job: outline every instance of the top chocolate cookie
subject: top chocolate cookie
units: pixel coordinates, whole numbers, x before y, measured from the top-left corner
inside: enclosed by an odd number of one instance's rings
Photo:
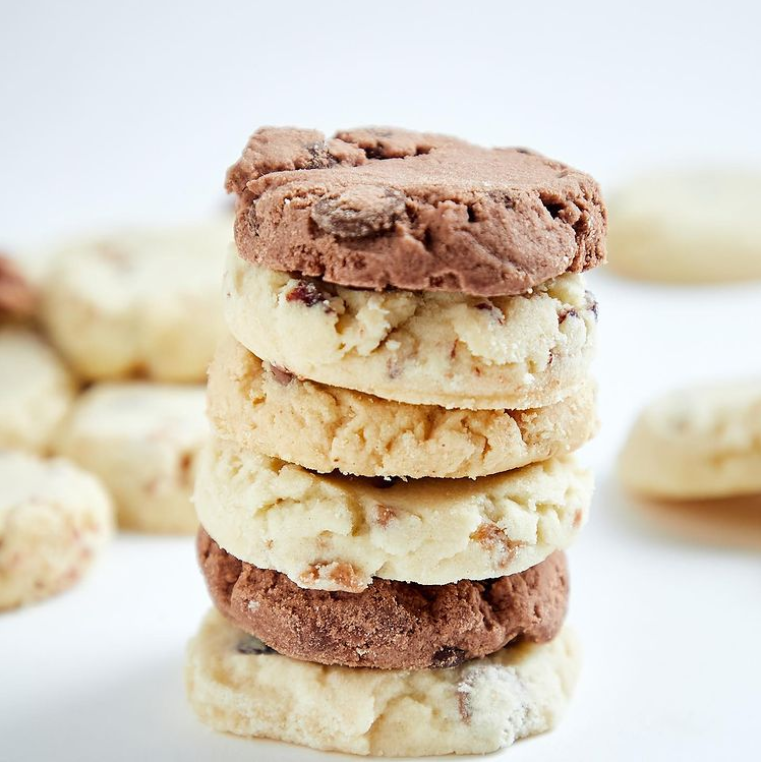
[[[252,135],[239,161],[228,170],[226,188],[239,195],[234,233],[240,256],[269,268],[320,277],[332,283],[359,288],[451,291],[483,296],[519,294],[562,273],[588,270],[605,260],[606,211],[597,184],[590,176],[523,148],[484,149],[450,137],[391,128],[363,128],[339,132],[329,141],[319,131],[293,128],[262,128]]]

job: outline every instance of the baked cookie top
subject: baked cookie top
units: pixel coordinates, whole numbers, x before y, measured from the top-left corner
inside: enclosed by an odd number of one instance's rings
[[[586,174],[523,148],[482,148],[448,136],[377,127],[340,131],[330,140],[317,130],[269,127],[258,130],[250,138],[240,159],[228,170],[226,188],[239,195],[234,233],[240,255],[249,260],[277,270],[296,272],[345,286],[379,289],[394,287],[409,290],[452,291],[482,296],[516,295],[563,273],[590,269],[605,260],[606,211],[596,182]]]

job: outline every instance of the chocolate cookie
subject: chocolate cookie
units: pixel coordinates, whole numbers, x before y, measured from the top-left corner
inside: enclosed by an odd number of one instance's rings
[[[260,569],[227,553],[201,528],[198,538],[198,557],[216,607],[234,623],[280,653],[298,659],[327,664],[388,669],[421,669],[452,666],[493,653],[518,638],[545,643],[558,634],[567,609],[568,579],[564,553],[557,552],[538,565],[518,574],[477,582],[464,580],[454,584],[431,586],[378,579],[361,593],[333,592],[302,589],[278,571]]]
[[[0,252],[0,318],[28,318],[33,314],[36,307],[37,295],[34,289],[22,273],[14,261]]]
[[[239,161],[228,170],[226,188],[239,195],[234,233],[240,255],[273,269],[318,277],[333,283],[360,288],[455,291],[482,296],[516,295],[563,273],[590,269],[605,260],[606,213],[597,184],[587,175],[523,148],[484,149],[454,138],[395,129],[371,128],[342,131],[328,141],[319,131],[293,128],[262,128],[251,137]]]

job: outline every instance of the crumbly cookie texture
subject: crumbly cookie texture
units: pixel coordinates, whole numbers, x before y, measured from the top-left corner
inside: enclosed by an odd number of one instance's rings
[[[566,275],[535,288],[529,295],[485,299],[458,294],[393,291],[378,293],[334,286],[312,279],[300,279],[247,262],[231,251],[225,277],[225,310],[229,329],[238,341],[259,357],[296,376],[401,402],[473,409],[524,409],[554,404],[586,383],[594,344],[597,310],[595,301],[578,275]]]
[[[0,596],[0,610],[13,608],[38,601],[63,591],[75,584],[87,572],[112,535],[112,506],[108,494],[96,478],[63,459],[43,460],[35,456],[7,450],[0,450]]]
[[[492,656],[452,668],[416,671],[379,670],[317,665],[290,659],[269,650],[260,642],[228,623],[217,611],[211,611],[187,649],[186,684],[190,703],[201,720],[216,730],[241,735],[276,739],[323,750],[382,756],[419,756],[487,753],[511,745],[514,741],[552,729],[563,714],[576,680],[580,657],[576,639],[567,629],[547,644],[524,643],[503,649]]]
[[[30,329],[18,326],[0,326],[0,448],[11,448],[33,453],[47,453],[57,428],[71,406],[75,391],[75,384],[73,378],[51,347],[38,335]]]
[[[82,377],[93,380],[111,380],[142,376],[165,382],[202,382],[217,342],[224,332],[221,304],[220,272],[231,237],[229,217],[222,217],[205,225],[164,231],[134,231],[70,244],[54,254],[43,283],[42,316],[47,330],[53,341]]]
[[[694,499],[728,497],[761,493],[761,378],[753,380],[730,382],[675,391],[656,400],[644,409],[632,429],[620,455],[618,469],[621,481],[630,491],[647,497],[673,499]]]
[[[622,275],[653,281],[692,283],[729,281],[761,278],[761,222],[757,211],[761,206],[761,175],[758,171],[711,168],[663,171],[642,176],[619,190],[611,199],[612,214],[609,241],[611,267]]]
[[[99,476],[112,492],[117,506],[119,523],[122,528],[155,533],[194,533],[199,524],[191,500],[198,453],[208,437],[208,424],[205,417],[205,394],[202,386],[130,382],[96,384],[80,397],[56,440],[56,450]]]
[[[369,476],[448,477],[476,477],[501,472],[576,450],[596,433],[595,388],[591,382],[554,405],[526,410],[448,410],[435,406],[398,403],[359,392],[303,380],[256,357],[231,337],[221,342],[209,371],[208,411],[215,429],[221,436],[237,442],[240,447],[322,472],[337,470],[349,474]]]
[[[568,578],[565,557],[560,551],[522,573],[479,582],[463,580],[455,584],[429,586],[377,579],[361,593],[304,590],[279,572],[259,569],[228,554],[201,529],[198,540],[199,561],[215,606],[233,623],[285,656],[322,664],[389,669],[420,669],[450,667],[496,652],[515,640],[546,642],[558,635],[566,612],[568,593]]]
[[[567,548],[586,519],[592,488],[592,476],[569,458],[557,458],[503,474],[472,480],[425,479],[409,481],[318,475],[292,464],[240,450],[232,443],[217,438],[202,452],[194,499],[200,523],[220,546],[236,557],[261,568],[282,572],[303,588],[360,592],[376,577],[432,585],[502,576],[520,572],[542,561],[555,550]]]
[[[526,149],[486,149],[449,137],[389,128],[362,128],[340,132],[330,141],[315,130],[264,127],[251,137],[240,159],[228,172],[227,189],[239,195],[235,228],[236,243],[243,257],[277,270],[296,272],[352,287],[461,292],[485,296],[517,294],[565,272],[579,272],[605,261],[606,212],[597,185],[589,176]]]

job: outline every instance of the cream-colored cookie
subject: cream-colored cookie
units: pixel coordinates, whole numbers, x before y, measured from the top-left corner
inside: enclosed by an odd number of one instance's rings
[[[761,221],[758,211],[761,206],[761,172],[748,170],[697,169],[662,171],[645,175],[623,187],[609,198],[610,222],[608,241],[611,268],[625,276],[657,281],[690,283],[739,280],[761,277]]]
[[[619,458],[619,474],[624,487],[635,493],[652,498],[695,499],[736,496],[761,493],[761,379],[694,387],[673,392],[653,402],[642,412],[631,431]]]
[[[216,542],[235,557],[259,567],[280,571],[304,588],[357,591],[365,588],[374,577],[436,585],[467,579],[482,579],[517,573],[544,560],[553,551],[567,547],[585,521],[592,491],[592,477],[569,458],[557,458],[506,473],[473,480],[424,479],[409,481],[318,475],[292,464],[240,450],[235,444],[216,438],[202,454],[194,499],[200,522]]]
[[[450,477],[476,477],[505,471],[575,450],[591,438],[596,431],[595,392],[591,382],[552,406],[521,411],[499,410],[468,411],[393,402],[359,392],[301,380],[257,358],[231,337],[221,343],[209,372],[209,412],[216,431],[247,449],[322,472],[338,471],[367,476]]]
[[[205,398],[203,386],[192,386],[126,382],[95,385],[81,396],[63,427],[56,443],[57,452],[68,457],[98,475],[109,488],[116,502],[119,523],[122,528],[159,533],[193,533],[198,525],[191,498],[197,455],[208,436],[208,424],[205,417]]]
[[[217,341],[223,333],[221,278],[225,253],[232,237],[230,217],[222,217],[205,225],[164,231],[133,231],[71,244],[55,253],[43,284],[43,320],[52,339],[67,359],[83,377],[96,380],[145,376],[158,380],[172,382],[203,381]]]
[[[522,296],[479,298],[453,293],[393,291],[375,292],[339,287],[314,279],[298,279],[247,262],[231,251],[225,277],[225,312],[232,335],[257,356],[303,378],[413,404],[431,404],[451,408],[490,409],[526,409],[554,404],[587,382],[595,332],[596,305],[579,275],[564,275]]]
[[[43,599],[69,588],[82,577],[105,546],[112,533],[112,508],[109,496],[96,478],[63,459],[43,460],[35,456],[8,450],[0,450],[0,611]]]
[[[73,379],[59,358],[46,342],[30,329],[19,327],[0,327],[0,447],[18,449],[34,453],[45,453],[48,449],[55,431],[71,405],[75,390]]]
[[[454,754],[485,754],[510,745],[517,740],[553,729],[562,715],[576,682],[580,658],[577,640],[567,629],[546,645],[524,643],[506,648],[490,656],[452,668],[415,671],[384,670],[325,666],[293,660],[271,651],[259,641],[231,625],[216,611],[209,612],[198,633],[188,646],[186,684],[191,705],[201,720],[216,730],[243,736],[277,739],[322,750],[381,756],[424,756]]]

